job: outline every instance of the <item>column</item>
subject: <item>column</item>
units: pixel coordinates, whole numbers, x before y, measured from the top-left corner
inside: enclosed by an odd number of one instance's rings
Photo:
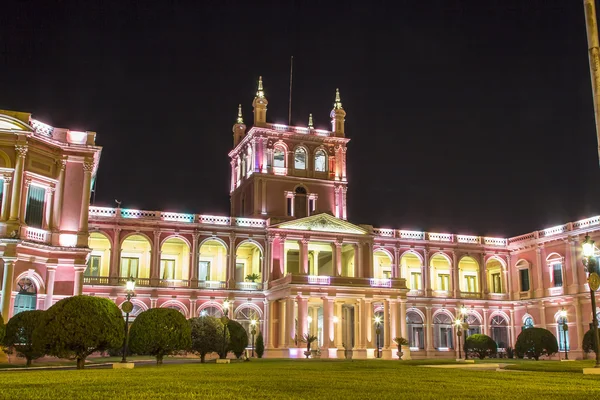
[[[398,247],[394,247],[394,252],[393,254],[394,258],[392,266],[392,275],[391,273],[392,278],[402,278],[399,263],[399,249]]]
[[[540,313],[540,322],[541,328],[547,329],[546,322],[546,316],[545,309],[546,309],[544,301],[540,301],[539,311]]]
[[[453,250],[452,253],[452,264],[450,274],[451,272],[452,288],[452,292],[455,298],[460,298],[460,284],[458,276],[460,274],[457,260],[457,256],[455,252]]]
[[[488,309],[483,309],[483,332],[484,334],[489,336],[489,326],[488,313]]]
[[[390,307],[390,303],[388,299],[384,299],[383,303],[384,315],[384,330],[383,345],[384,349],[390,349],[391,343],[391,324],[390,317],[391,319]]]
[[[513,292],[512,283],[512,274],[517,272],[513,270],[513,269],[511,265],[511,259],[509,253],[506,257],[506,266],[503,270],[504,284],[507,286],[503,286],[503,290],[507,292],[508,294],[508,300],[511,300],[513,295],[512,292]]]
[[[432,315],[431,308],[430,306],[426,306],[426,319],[425,323],[426,327],[426,349],[427,353],[434,352],[433,334]]]
[[[429,249],[424,249],[424,260],[422,268],[423,286],[424,292],[427,297],[431,297],[432,295],[431,284],[430,274],[429,259]]]
[[[406,319],[406,301],[407,300],[404,299],[400,300],[400,329],[397,336],[399,336],[403,337],[408,340],[407,324]]]
[[[284,332],[283,343],[284,347],[288,348],[296,346],[294,339],[296,337],[295,326],[295,315],[294,298],[288,297],[285,301],[285,327]]]
[[[367,255],[365,262],[365,265],[363,269],[364,273],[364,277],[368,278],[372,278],[374,277],[373,266],[373,244],[369,242],[365,244]]]
[[[480,277],[479,281],[480,281],[479,291],[482,295],[482,298],[486,298],[489,293],[488,282],[487,270],[487,266],[485,260],[485,253],[481,253],[480,259],[481,264],[480,271]]]
[[[12,178],[11,176],[4,176],[3,191],[3,196],[1,210],[1,217],[0,219],[3,221],[7,221],[9,216],[10,199],[10,195],[9,191],[10,185]]]
[[[53,205],[54,211],[53,213],[54,221],[53,225],[56,230],[60,230],[61,222],[61,214],[62,208],[64,187],[65,173],[67,163],[67,159],[61,159],[58,164],[59,169],[58,180],[57,184],[56,189],[55,201]]]
[[[510,308],[510,314],[509,331],[510,335],[509,340],[510,346],[514,348],[516,340],[514,319],[514,310]]]
[[[299,249],[300,273],[303,274],[307,274],[309,273],[308,268],[308,238],[302,238],[302,239],[298,241]]]
[[[327,353],[326,356],[328,356],[328,349],[331,347],[332,341],[331,339],[332,335],[331,336],[333,326],[332,319],[333,305],[331,300],[327,297],[322,297],[323,317],[323,325],[322,329],[323,337],[323,344],[324,352]],[[323,350],[322,355],[323,357]]]
[[[46,229],[50,231],[54,230],[53,210],[54,196],[55,187],[47,187],[46,190],[46,201],[45,220],[44,224]]]
[[[376,340],[374,336],[374,330],[375,326],[374,322],[373,309],[372,299],[365,299],[363,303],[364,305],[364,321],[367,323],[364,325],[364,329],[365,343],[366,347],[375,347],[376,343],[375,342]]]
[[[25,159],[28,149],[27,145],[15,145],[16,155],[16,162],[13,177],[12,191],[10,209],[10,221],[19,221],[21,216],[20,209],[24,165]]]
[[[363,266],[364,257],[363,256],[363,243],[359,242],[356,246],[355,257],[355,276],[360,277],[366,277]]]
[[[83,276],[84,272],[87,267],[86,265],[81,265],[83,266],[75,266],[74,269],[74,281],[73,296],[81,295],[82,294],[83,282]]]
[[[263,339],[265,347],[269,348],[268,345],[271,339],[271,333],[270,329],[271,321],[271,317],[270,313],[271,303],[266,298],[263,302],[264,314],[263,323],[261,327],[259,321],[257,332],[257,336],[259,332],[263,332]]]
[[[198,245],[199,233],[194,232],[192,238],[191,259],[189,275],[190,279],[190,287],[197,287],[198,273],[198,266],[199,262],[198,257]]]
[[[236,253],[236,237],[235,233],[231,233],[229,238],[229,242],[227,260],[227,287],[231,289],[235,289],[235,275]]]
[[[318,314],[319,308],[318,306],[314,306],[310,308],[311,312],[310,314],[312,318],[311,329],[311,335],[318,336]]]
[[[542,270],[543,268],[542,262],[545,262],[544,248],[543,245],[539,245],[536,249],[536,281],[534,293],[535,293],[535,297],[542,297],[544,293],[543,280],[543,274]]]
[[[577,293],[579,290],[579,280],[577,264],[577,249],[579,248],[578,239],[577,237],[570,237],[567,242],[567,252],[565,253],[569,255],[569,266],[571,270],[572,276],[572,290],[570,290],[570,293]]]
[[[46,310],[52,306],[53,302],[53,297],[55,277],[56,270],[57,266],[55,265],[47,265],[46,291],[46,296],[45,300],[44,309]]]
[[[371,310],[371,306],[370,301],[367,305],[364,299],[359,299],[359,348],[366,349],[367,345],[367,333],[372,327],[371,320],[367,320],[367,310]]]
[[[333,301],[334,309],[334,325],[333,323],[334,331],[334,347],[341,349],[343,348],[342,343],[343,342],[342,337],[342,325],[343,321],[342,314],[342,303],[340,302]]]
[[[114,232],[113,237],[113,242],[111,250],[111,261],[109,271],[109,276],[115,278],[119,276],[120,268],[121,243],[120,236],[121,228],[116,228],[112,231]]]
[[[299,295],[296,299],[298,310],[298,332],[297,336],[299,341],[304,338],[304,335],[308,332],[307,327],[307,299],[304,299]]]
[[[4,258],[4,268],[2,290],[2,296],[1,300],[2,304],[1,313],[6,323],[12,314],[10,311],[12,293],[12,289],[14,277],[14,270],[16,258]]]
[[[152,286],[157,286],[160,278],[160,260],[161,256],[160,247],[160,231],[155,229],[153,236],[153,243],[151,252],[151,256],[150,277]]]
[[[155,308],[157,307],[157,303],[158,297],[152,295],[150,299],[150,308]]]
[[[266,339],[265,341],[267,349],[273,349],[275,346],[275,337],[276,333],[275,326],[280,325],[280,331],[282,327],[280,323],[283,319],[277,316],[276,302],[279,300],[265,302],[269,304],[268,308],[268,312],[264,312],[267,317],[265,323],[267,324],[266,333]]]
[[[80,214],[79,225],[79,233],[87,234],[88,230],[88,217],[90,200],[91,188],[91,183],[92,173],[94,168],[94,164],[92,160],[86,159],[83,164],[84,177],[83,178],[83,189]]]
[[[263,282],[267,282],[271,280],[272,271],[273,265],[273,245],[275,236],[271,234],[267,234],[267,239],[265,243],[265,253],[263,259]]]
[[[583,325],[582,315],[581,310],[581,302],[576,296],[573,300],[573,305],[575,309],[576,332],[577,338],[576,336],[577,342],[577,349],[581,349],[582,339],[583,341],[583,336],[587,330]]]
[[[342,253],[343,239],[339,238],[333,243],[334,249],[335,271],[335,275],[338,276],[342,276]]]
[[[313,250],[313,261],[312,272],[311,274],[315,275],[319,275],[319,251],[317,250]]]

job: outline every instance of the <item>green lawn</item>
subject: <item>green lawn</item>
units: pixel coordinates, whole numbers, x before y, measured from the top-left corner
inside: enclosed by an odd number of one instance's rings
[[[253,360],[252,362],[221,365],[213,364],[195,364],[152,366],[139,366],[132,370],[91,369],[80,371],[15,371],[0,373],[0,398],[5,399],[28,399],[69,398],[102,399],[113,398],[133,400],[138,399],[189,399],[193,398],[246,399],[400,399],[557,399],[600,398],[600,377],[571,373],[549,372],[510,372],[474,371],[428,368],[406,362],[375,360],[364,361],[320,360]],[[518,363],[514,365],[530,365],[525,363]]]

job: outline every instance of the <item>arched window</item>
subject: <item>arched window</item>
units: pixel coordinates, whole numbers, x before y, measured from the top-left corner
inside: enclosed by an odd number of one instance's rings
[[[480,334],[481,332],[481,325],[479,320],[475,314],[471,313],[467,315],[467,319],[468,329],[466,333],[466,337],[468,337],[474,334]]]
[[[224,315],[223,314],[220,309],[214,306],[209,306],[200,311],[200,317],[206,316],[210,316],[220,318]]]
[[[13,316],[23,311],[27,311],[36,310],[37,300],[37,289],[34,283],[28,278],[21,278],[17,283],[19,291],[15,298],[14,303]],[[8,316],[4,317],[8,320]]]
[[[305,170],[306,168],[306,151],[302,148],[298,148],[295,150],[294,157],[294,168],[298,170]]]
[[[300,186],[295,189],[294,204],[294,216],[301,218],[307,216],[307,192],[305,188]]]
[[[523,329],[527,329],[535,327],[534,326],[534,322],[532,317],[531,316],[527,316],[529,317],[525,318],[523,326]]]
[[[416,312],[412,311],[408,311],[406,315],[408,335],[409,345],[412,349],[424,349],[424,339],[423,324],[423,320],[420,315]]]
[[[251,346],[251,321],[253,320],[257,321],[256,335],[260,329],[260,317],[256,310],[250,307],[246,306],[237,310],[235,314],[235,320],[243,326],[248,336],[248,342]]]
[[[452,348],[452,339],[453,335],[452,330],[452,320],[449,315],[443,313],[439,313],[433,318],[434,328],[434,344],[435,348],[444,350]]]
[[[508,338],[508,323],[504,317],[500,315],[497,315],[492,318],[491,323],[491,336],[498,346],[499,349],[505,349],[509,345]]]
[[[567,324],[567,317],[559,317],[557,320],[557,336],[559,347],[559,351],[565,351],[566,346],[566,350],[570,350],[569,341],[568,329]]]
[[[324,172],[326,171],[327,163],[327,158],[326,153],[322,150],[320,149],[316,151],[315,156],[315,171],[318,172]]]
[[[280,147],[275,147],[273,154],[273,166],[277,168],[285,168],[285,150]]]

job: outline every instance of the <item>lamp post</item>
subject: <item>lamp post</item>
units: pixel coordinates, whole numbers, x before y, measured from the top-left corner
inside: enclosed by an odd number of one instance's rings
[[[459,360],[462,359],[461,352],[461,345],[460,338],[462,335],[461,327],[462,323],[461,319],[457,319],[456,318],[455,323],[457,329],[457,333],[458,341],[457,339],[458,345],[458,356]]]
[[[567,312],[563,307],[559,314],[561,318],[562,322],[563,338],[563,343],[565,356],[565,360],[568,360],[567,339],[567,333],[568,329],[567,320]]]
[[[376,354],[376,358],[380,358],[380,337],[381,327],[380,329],[381,321],[381,317],[377,316],[375,317],[376,331],[376,348],[377,352]]]
[[[126,300],[121,306],[122,311],[125,312],[124,343],[123,341],[122,358],[121,363],[127,363],[127,358],[126,360],[129,335],[129,314],[133,309],[133,305],[131,301],[130,301],[133,296],[135,296],[135,279],[131,276],[126,282]]]
[[[227,327],[229,320],[228,315],[229,307],[230,305],[228,300],[224,300],[223,305],[223,316],[221,317],[221,321],[223,325],[223,341],[222,346],[223,344],[222,352],[223,358],[227,358],[227,351],[226,353],[227,346],[227,342],[226,344],[227,338],[226,339],[227,331]]]
[[[255,342],[254,338],[256,333],[256,327],[257,321],[253,319],[252,319],[250,323],[251,325],[252,344],[252,356],[254,359],[254,354]]]
[[[589,235],[586,235],[582,247],[582,260],[588,274],[588,282],[590,290],[592,313],[592,327],[596,359],[595,368],[600,368],[600,358],[598,330],[598,321],[596,313],[596,306],[595,291],[597,290],[600,283],[600,276],[598,276],[598,264],[594,254],[594,241],[590,239]]]
[[[467,322],[467,316],[468,312],[465,306],[463,304],[460,309],[460,313],[462,320],[461,329],[462,327],[463,345],[463,350],[465,354],[465,361],[467,358],[467,353],[465,349],[466,339],[466,335],[468,327]],[[459,336],[459,341],[460,339],[460,334]],[[460,351],[459,354],[460,356]]]

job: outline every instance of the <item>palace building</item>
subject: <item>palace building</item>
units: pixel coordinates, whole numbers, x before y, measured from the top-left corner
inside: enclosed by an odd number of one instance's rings
[[[347,139],[344,126],[346,113],[337,91],[331,114],[331,131],[314,128],[311,115],[307,128],[267,123],[267,100],[261,78],[253,104],[254,124],[249,129],[244,122],[240,105],[233,129],[233,149],[229,152],[231,172],[231,216],[221,216],[89,206],[90,194],[102,151],[95,143],[96,134],[52,127],[32,118],[31,114],[0,110],[0,252],[2,277],[1,310],[5,320],[23,310],[46,309],[61,298],[82,294],[105,297],[120,305],[125,299],[125,282],[130,276],[136,279],[133,316],[152,307],[175,308],[188,318],[206,315],[221,316],[225,311],[249,330],[250,320],[257,320],[264,337],[267,357],[302,357],[305,346],[300,340],[307,332],[316,336],[322,358],[343,358],[345,348],[353,350],[354,358],[374,358],[378,344],[384,358],[396,358],[395,336],[408,337],[412,357],[456,357],[458,352],[456,318],[464,318],[468,324],[467,334],[484,333],[492,337],[501,349],[513,347],[520,331],[534,326],[547,328],[557,336],[560,349],[569,348],[572,358],[584,356],[581,344],[592,318],[589,290],[581,256],[581,245],[585,234],[600,241],[600,216],[508,238],[481,237],[457,234],[386,229],[349,223],[347,212]]]

